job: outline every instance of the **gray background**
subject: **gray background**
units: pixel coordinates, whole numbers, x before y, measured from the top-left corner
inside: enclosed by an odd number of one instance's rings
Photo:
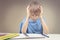
[[[27,4],[32,0],[0,0],[0,32],[19,32],[19,24],[22,20],[24,17],[25,15],[26,17],[26,10]],[[36,0],[38,1],[42,4],[44,12],[43,14],[46,18],[47,22],[47,25],[49,29],[49,33],[55,33],[59,34],[60,32],[60,0]]]

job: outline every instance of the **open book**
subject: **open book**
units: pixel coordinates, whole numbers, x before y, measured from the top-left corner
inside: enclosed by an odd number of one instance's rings
[[[40,34],[25,34],[27,35],[23,34],[19,34],[21,35],[13,38],[20,39],[33,39],[40,38],[44,38],[46,37]]]

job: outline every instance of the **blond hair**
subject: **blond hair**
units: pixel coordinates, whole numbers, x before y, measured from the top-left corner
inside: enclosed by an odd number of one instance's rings
[[[33,1],[28,4],[28,6],[27,6],[27,11],[29,13],[30,10],[35,10],[35,9],[38,9],[39,12],[41,13],[43,13],[43,8],[42,8],[42,5],[38,2],[37,1]],[[34,8],[36,6],[36,8]],[[33,7],[34,6],[34,7]],[[39,6],[39,7],[38,7]]]

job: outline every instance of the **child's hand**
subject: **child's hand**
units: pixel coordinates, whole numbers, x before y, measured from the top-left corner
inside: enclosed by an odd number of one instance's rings
[[[39,18],[41,19],[42,18],[42,14],[41,12]]]
[[[41,5],[41,9],[40,18],[42,18],[43,8]]]
[[[28,10],[29,6],[27,8],[27,15],[26,20],[30,18],[30,15]]]

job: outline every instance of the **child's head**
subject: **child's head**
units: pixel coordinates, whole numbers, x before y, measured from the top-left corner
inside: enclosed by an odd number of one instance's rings
[[[30,18],[34,19],[35,21],[40,15],[41,11],[41,7],[40,3],[39,3],[35,1],[31,2],[27,7],[27,11],[30,16]]]

